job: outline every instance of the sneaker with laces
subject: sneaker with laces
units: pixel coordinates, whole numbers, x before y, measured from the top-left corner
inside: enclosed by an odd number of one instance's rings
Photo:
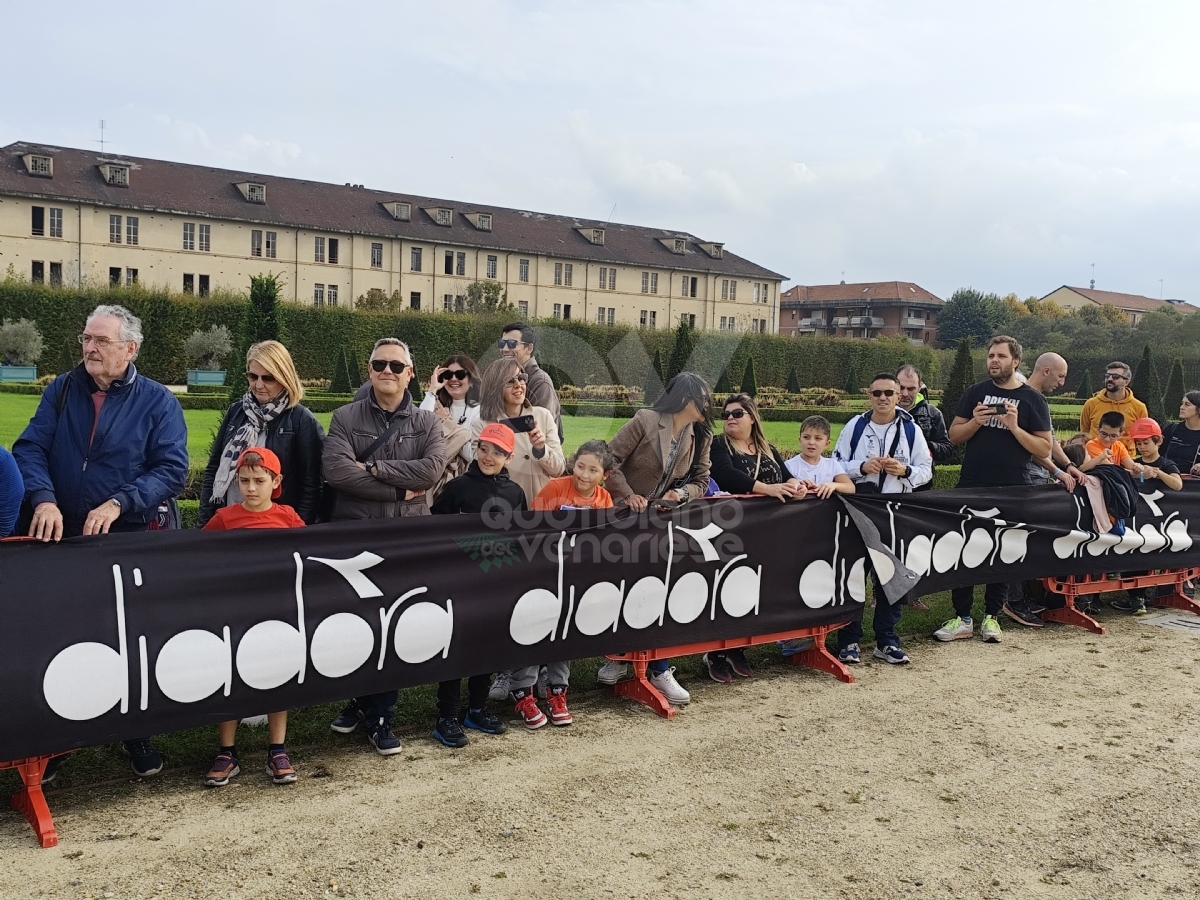
[[[388,756],[400,753],[402,749],[401,742],[393,733],[388,722],[381,717],[378,722],[370,727],[368,731],[368,739],[378,754]]]
[[[163,767],[163,759],[160,753],[152,744],[148,737],[125,741],[123,745],[124,752],[129,756],[132,771],[139,777],[149,777],[159,773]]]
[[[676,680],[674,676],[675,668],[672,667],[662,672],[648,673],[648,679],[651,685],[661,693],[671,705],[685,705],[690,702],[690,694]]]
[[[269,752],[266,767],[267,774],[271,776],[273,782],[278,785],[293,783],[297,781],[298,775],[291,764],[285,748]]]
[[[597,673],[597,681],[602,684],[608,685],[612,685],[624,679],[629,677],[629,664],[623,661],[613,660],[607,660]]]
[[[948,621],[932,635],[938,640],[945,642],[961,639],[969,639],[973,637],[973,620],[968,617],[962,617],[956,616]]]
[[[1144,597],[1130,595],[1126,598],[1114,600],[1111,604],[1113,609],[1135,615],[1145,614],[1147,611]]]
[[[504,734],[507,730],[507,725],[498,717],[486,708],[468,711],[463,719],[463,725],[467,728],[477,730],[487,734]]]
[[[893,645],[882,648],[876,647],[873,652],[873,657],[882,660],[891,665],[901,665],[910,663],[910,658],[900,647]]]
[[[701,656],[701,661],[711,679],[718,683],[727,684],[732,682],[732,675],[730,667],[724,658],[710,653],[706,653]]]
[[[980,636],[984,642],[1000,643],[1002,639],[1002,632],[998,620],[993,616],[988,615],[984,619],[981,626]]]
[[[51,783],[56,777],[59,767],[71,754],[62,754],[53,757],[48,760],[42,776],[41,784],[44,785]]]
[[[345,734],[352,733],[365,718],[364,714],[356,700],[351,700],[330,724],[331,730],[338,733]]]
[[[842,648],[838,651],[838,660],[845,664],[858,664],[860,661],[860,648],[858,643],[852,643]]]
[[[809,649],[815,644],[813,638],[801,638],[799,639],[791,639],[777,642],[781,652],[782,656],[786,658]]]
[[[549,721],[554,726],[567,726],[573,723],[573,717],[567,705],[567,690],[565,686],[550,686],[547,701],[549,709]]]
[[[488,699],[494,701],[501,701],[507,699],[510,691],[511,673],[507,671],[495,674],[489,689]]]
[[[513,692],[512,696],[515,702],[515,710],[521,718],[524,725],[528,730],[535,730],[547,724],[547,717],[538,706],[536,697],[532,691],[526,690]]]
[[[204,782],[205,786],[226,786],[231,778],[240,773],[239,760],[229,751],[223,750],[218,753],[210,770],[205,777]]]
[[[1030,607],[1027,603],[1020,601],[1014,602],[1005,602],[1002,608],[1004,614],[1018,623],[1031,627],[1044,627],[1044,622]]]
[[[469,740],[462,727],[456,718],[443,717],[438,719],[433,730],[433,737],[445,746],[453,748],[461,748],[468,745]]]
[[[748,678],[753,676],[753,670],[748,661],[743,650],[739,648],[725,651],[726,660],[729,666],[734,673],[741,677]]]

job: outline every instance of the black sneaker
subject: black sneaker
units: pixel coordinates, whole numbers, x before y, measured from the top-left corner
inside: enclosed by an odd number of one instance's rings
[[[1102,613],[1102,607],[1100,602],[1093,594],[1081,597],[1077,597],[1075,605],[1076,609],[1091,617]]]
[[[724,656],[717,653],[706,653],[701,656],[701,661],[711,679],[718,683],[729,684],[732,680],[732,671]]]
[[[433,737],[447,747],[460,748],[467,746],[469,741],[460,724],[456,718],[438,718],[433,731]]]
[[[329,725],[334,732],[344,734],[352,733],[365,718],[364,714],[356,700],[351,700],[335,719]]]
[[[504,734],[508,729],[507,724],[487,709],[483,708],[479,710],[469,710],[463,720],[463,725],[467,728],[477,730],[487,734]]]
[[[56,777],[58,768],[71,754],[63,754],[51,758],[47,761],[41,782],[43,785],[51,783]]]
[[[1111,605],[1114,609],[1134,615],[1139,615],[1147,612],[1144,597],[1138,596],[1128,596],[1128,597],[1112,601]]]
[[[749,678],[753,676],[753,670],[748,661],[742,649],[730,649],[725,652],[726,661],[733,672],[741,677]]]
[[[1032,611],[1025,602],[1005,602],[1001,610],[1011,619],[1023,625],[1031,627],[1043,627],[1044,623],[1038,615]]]
[[[129,757],[132,770],[137,777],[149,777],[159,773],[163,767],[163,760],[161,754],[151,743],[149,737],[122,742],[124,751]]]
[[[390,724],[381,718],[378,723],[370,727],[368,734],[368,739],[377,752],[384,756],[393,755],[401,752],[402,748],[400,740],[391,731]]]

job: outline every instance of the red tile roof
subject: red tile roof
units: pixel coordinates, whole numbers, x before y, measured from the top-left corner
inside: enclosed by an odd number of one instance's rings
[[[797,285],[780,294],[780,308],[795,308],[805,306],[826,306],[834,304],[847,304],[865,302],[882,302],[886,301],[943,304],[942,300],[914,283],[894,281],[886,282],[805,286]]]

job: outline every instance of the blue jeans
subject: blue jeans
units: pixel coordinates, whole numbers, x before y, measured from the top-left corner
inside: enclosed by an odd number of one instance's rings
[[[873,571],[872,573],[873,595],[876,601],[873,619],[873,626],[877,647],[882,649],[888,646],[900,647],[900,640],[895,630],[903,611],[903,600],[894,604],[889,603]],[[861,642],[864,633],[861,619],[850,623],[838,632],[838,645],[840,651],[850,644],[857,644]]]
[[[647,663],[647,672],[653,674],[659,674],[668,670],[671,662],[669,659],[663,659],[661,660],[652,660]]]

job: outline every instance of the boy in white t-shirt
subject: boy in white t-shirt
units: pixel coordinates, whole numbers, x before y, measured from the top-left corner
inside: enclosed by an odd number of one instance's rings
[[[785,466],[790,474],[801,481],[807,492],[815,493],[820,499],[826,499],[836,492],[855,493],[855,484],[845,472],[840,462],[822,455],[829,444],[831,433],[830,422],[820,415],[808,416],[801,424],[800,431],[801,453],[786,461]]]

